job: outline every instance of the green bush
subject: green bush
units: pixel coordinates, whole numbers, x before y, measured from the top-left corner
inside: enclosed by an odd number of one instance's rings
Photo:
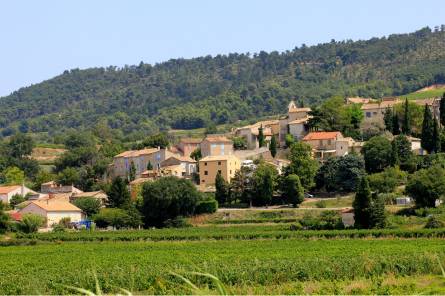
[[[183,216],[179,216],[172,219],[169,219],[164,222],[164,226],[168,228],[184,228],[191,227],[191,224],[187,222],[186,218],[182,217]]]
[[[317,208],[326,208],[326,201],[322,200],[320,200],[316,202],[315,205]]]
[[[427,224],[426,222],[425,228],[429,229],[442,228],[445,226],[443,222],[438,219],[434,216],[430,216],[428,219]]]
[[[206,200],[198,202],[198,203],[195,210],[195,214],[201,214],[214,213],[217,211],[218,207],[218,203],[216,200],[212,199],[213,200]]]
[[[104,228],[110,226],[117,228],[121,228],[129,226],[131,223],[131,219],[125,210],[116,208],[104,208],[99,211],[99,213],[93,216],[93,220],[99,228]]]
[[[37,232],[40,227],[44,225],[45,221],[45,220],[42,216],[34,214],[28,213],[30,214],[24,214],[18,228],[19,228],[19,230],[25,233],[32,233]]]
[[[383,172],[372,174],[368,176],[368,180],[372,191],[377,191],[381,193],[389,193],[395,191],[396,187],[405,183],[407,178],[407,173],[403,171],[396,167],[388,167]]]

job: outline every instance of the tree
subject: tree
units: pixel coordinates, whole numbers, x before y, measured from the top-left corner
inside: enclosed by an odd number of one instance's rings
[[[289,134],[286,134],[285,139],[285,143],[286,147],[291,147],[294,142],[295,144],[295,137],[294,139],[293,135]]]
[[[392,134],[395,135],[399,135],[400,133],[399,119],[397,113],[395,112],[393,112],[392,130]]]
[[[439,165],[434,165],[431,167],[426,169],[422,169],[414,173],[409,179],[405,189],[406,193],[414,199],[417,207],[435,207],[435,201],[440,198],[445,194],[445,169]]]
[[[158,134],[149,136],[142,142],[142,146],[144,147],[138,147],[141,148],[148,147],[155,148],[159,147],[160,149],[164,149],[168,147],[169,145],[169,141],[166,135],[162,133],[160,133]]]
[[[6,169],[4,173],[6,184],[13,185],[19,185],[23,184],[24,180],[25,180],[25,176],[23,171],[16,167],[10,167]]]
[[[79,173],[77,169],[72,167],[68,167],[63,170],[57,175],[57,183],[63,185],[69,185],[78,184],[80,181],[80,177]]]
[[[236,150],[246,150],[247,148],[247,142],[245,137],[234,137],[232,138],[233,144],[233,148]]]
[[[228,189],[228,185],[226,181],[223,177],[220,171],[218,171],[215,178],[215,190],[216,188],[215,195],[215,199],[219,202],[217,203],[221,205],[224,204],[228,202],[228,193],[229,195]]]
[[[282,196],[283,200],[287,201],[295,207],[296,207],[304,201],[304,189],[301,184],[300,180],[298,176],[294,174],[290,174],[283,179],[281,191],[282,191]]]
[[[424,108],[424,113],[422,126],[421,143],[421,147],[427,151],[432,152],[434,148],[433,140],[434,126],[433,119],[430,108],[426,104]]]
[[[143,200],[142,211],[144,218],[144,222],[146,226],[164,226],[165,221],[169,219],[174,219],[180,216],[189,216],[193,214],[196,206],[200,198],[200,194],[193,183],[188,180],[175,177],[164,177],[152,182],[147,182],[143,184],[142,193]]]
[[[439,106],[440,114],[440,123],[443,128],[445,125],[445,94],[444,92],[440,101],[440,108]]]
[[[433,121],[433,130],[431,142],[432,142],[432,151],[430,152],[436,153],[440,152],[441,148],[440,130],[438,122],[436,118],[434,116]]]
[[[28,213],[22,215],[21,221],[19,224],[19,228],[22,232],[27,233],[32,233],[37,232],[39,228],[43,226],[45,222],[45,218],[42,217],[42,216],[30,213]]]
[[[393,114],[392,109],[388,107],[385,111],[384,118],[385,129],[390,132],[393,132]]]
[[[415,157],[412,151],[412,145],[408,137],[402,134],[395,137],[392,142],[392,148],[391,165],[400,165],[400,168],[406,171],[412,172],[416,170],[417,162]],[[397,159],[393,158],[397,155]],[[398,160],[395,162],[393,161]]]
[[[275,192],[278,173],[274,166],[264,162],[260,162],[254,172],[252,177],[254,194],[252,196],[252,203],[257,206],[269,205],[272,201],[274,190]]]
[[[9,141],[8,146],[9,155],[14,158],[20,159],[25,157],[31,155],[32,151],[34,147],[34,143],[31,137],[27,135],[20,133],[17,134],[12,136]]]
[[[406,97],[404,107],[404,111],[402,125],[402,133],[406,135],[410,135],[411,133],[411,125],[410,112],[409,107],[408,100]]]
[[[146,169],[149,170],[153,170],[153,166],[151,162],[152,161],[148,161]]]
[[[300,177],[300,181],[305,190],[309,190],[311,188],[315,185],[314,179],[318,169],[318,165],[317,161],[312,158],[311,153],[312,149],[308,144],[301,142],[297,142],[291,145],[289,156],[290,164],[287,168],[286,166],[285,175],[294,174]]]
[[[135,165],[133,161],[131,161],[129,171],[129,173],[128,177],[130,182],[134,180],[135,180],[136,176],[136,169]]]
[[[81,197],[83,198],[78,198],[73,201],[73,204],[79,208],[85,213],[87,217],[91,217],[94,215],[98,213],[101,207],[101,201],[98,199],[91,197]]]
[[[399,157],[398,154],[399,154],[397,145],[396,141],[393,140],[391,143],[391,152],[390,165],[393,166],[398,166],[400,163]]]
[[[93,216],[93,220],[99,228],[104,228],[110,226],[118,229],[123,227],[127,227],[131,223],[131,219],[125,210],[117,208],[102,208],[98,213]]]
[[[365,161],[365,165],[367,172],[373,173],[382,171],[386,167],[391,165],[391,161],[392,147],[391,142],[386,138],[382,136],[377,136],[372,138],[363,145],[362,152]]]
[[[273,158],[275,158],[275,157],[277,153],[277,142],[275,136],[276,135],[273,135],[270,142],[269,147],[270,152]]]
[[[10,201],[10,205],[13,207],[14,207],[19,204],[27,200],[26,199],[24,196],[23,196],[19,194],[15,194],[11,197]]]
[[[4,210],[5,206],[3,202],[0,202],[0,234],[5,233],[9,226],[10,221],[10,217]]]
[[[120,177],[116,177],[112,182],[111,186],[107,192],[108,198],[108,202],[110,207],[119,208],[121,208],[129,204],[131,200],[131,198],[129,190],[128,190],[126,181],[122,178]]]
[[[201,149],[200,148],[196,148],[190,155],[190,157],[194,159],[195,161],[199,161],[202,157]]]
[[[365,229],[370,227],[371,209],[371,191],[366,177],[363,177],[360,182],[357,190],[353,204],[354,216],[355,224],[354,224],[356,228],[365,228]]]
[[[258,129],[258,137],[257,137],[259,145],[260,148],[264,146],[265,146],[265,137],[263,131],[263,126],[261,125]]]
[[[230,186],[230,191],[232,196],[231,199],[249,204],[252,207],[252,198],[255,193],[254,189],[253,174],[253,168],[245,166],[244,165],[241,169],[236,171],[234,176],[231,181]]]
[[[382,172],[368,175],[368,179],[370,187],[373,191],[380,193],[389,193],[393,192],[399,186],[405,183],[407,179],[407,173],[401,170],[397,167],[388,167]]]
[[[386,226],[385,202],[383,197],[384,196],[376,193],[375,192],[372,196],[372,201],[370,209],[370,222],[369,224],[370,228],[385,228]]]

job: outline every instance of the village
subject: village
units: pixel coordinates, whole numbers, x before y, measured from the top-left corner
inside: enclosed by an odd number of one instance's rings
[[[128,187],[132,200],[136,200],[140,197],[142,185],[147,182],[170,176],[192,181],[200,192],[214,194],[218,189],[215,183],[220,176],[228,186],[242,168],[254,170],[259,161],[273,167],[280,176],[291,162],[288,155],[291,143],[300,142],[307,144],[311,149],[311,157],[321,165],[331,158],[360,154],[365,142],[346,137],[339,131],[320,131],[310,126],[310,121],[313,117],[311,108],[298,106],[292,100],[287,107],[287,114],[276,119],[264,120],[245,126],[234,128],[230,132],[221,134],[208,134],[203,138],[194,138],[184,137],[179,139],[179,143],[173,146],[152,148],[148,147],[138,150],[125,151],[114,156],[113,163],[109,165],[105,178],[111,180],[118,177],[128,181]],[[59,184],[54,180],[41,184],[40,190],[34,191],[21,184],[0,186],[0,200],[8,205],[15,195],[26,196],[26,201],[16,204],[9,212],[12,219],[19,222],[23,214],[36,214],[45,218],[44,228],[50,229],[54,226],[67,221],[78,228],[86,226],[90,227],[91,221],[79,207],[75,206],[75,201],[83,197],[95,199],[102,208],[108,205],[108,196],[104,191],[84,192],[73,185]],[[362,126],[385,126],[385,112],[405,102],[398,98],[391,98],[380,100],[357,98],[347,98],[344,104],[358,106],[363,114]],[[436,119],[440,117],[440,98],[414,100],[418,106],[427,106]],[[423,155],[427,152],[422,148],[421,139],[409,136],[410,147],[413,155]],[[234,139],[242,139],[243,147],[235,149]],[[402,204],[410,203],[410,198],[399,198],[398,202]],[[315,197],[305,188],[305,197]],[[344,213],[352,212],[347,208],[343,208]]]

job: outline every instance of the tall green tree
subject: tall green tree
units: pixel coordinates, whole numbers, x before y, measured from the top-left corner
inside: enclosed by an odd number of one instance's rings
[[[296,207],[304,201],[304,189],[302,185],[298,176],[294,174],[290,174],[290,175],[284,177],[282,183],[281,188],[282,194],[282,199],[288,202],[294,206],[295,207]]]
[[[394,135],[399,135],[400,133],[399,117],[398,116],[396,112],[393,112],[392,129],[393,136]]]
[[[10,221],[10,217],[5,211],[5,206],[3,202],[0,202],[0,234],[1,234],[5,233],[9,226]]]
[[[434,124],[432,114],[430,108],[426,104],[424,108],[424,113],[422,126],[421,143],[421,147],[427,151],[432,152],[434,148],[433,139],[434,128]]]
[[[121,208],[126,206],[131,202],[131,198],[130,193],[127,187],[127,183],[124,179],[120,177],[116,177],[115,180],[114,178],[110,187],[107,192],[108,196],[108,205],[111,207],[117,208]]]
[[[390,165],[393,166],[397,166],[401,163],[400,162],[398,154],[398,150],[397,143],[393,140],[391,143],[391,154]]]
[[[269,147],[270,152],[273,158],[274,156],[274,159],[277,153],[277,142],[275,136],[276,135],[273,135],[270,142]]]
[[[405,100],[404,107],[404,111],[402,125],[402,133],[406,135],[410,135],[411,133],[411,123],[409,105],[407,97]]]
[[[389,108],[386,108],[384,115],[384,119],[385,129],[390,132],[394,131],[393,130],[393,114],[392,109],[388,107]]]
[[[440,101],[440,105],[439,107],[440,113],[440,123],[442,127],[445,127],[445,94],[444,92]]]
[[[353,204],[354,216],[355,224],[354,224],[356,228],[366,228],[364,229],[370,228],[371,210],[371,192],[367,178],[363,177],[360,182],[358,188],[356,192],[355,197]]]
[[[228,193],[229,195],[228,189],[228,185],[226,181],[223,177],[221,173],[221,172],[218,171],[215,178],[215,187],[216,191],[215,192],[215,199],[217,200],[220,205],[224,204],[228,202]]]
[[[312,158],[311,151],[312,151],[311,146],[303,142],[299,141],[291,145],[289,156],[290,164],[287,168],[286,166],[285,174],[296,174],[300,179],[302,186],[307,190],[311,189],[315,184],[315,178],[318,168],[318,162]]]
[[[276,188],[277,182],[278,172],[274,166],[264,162],[261,162],[257,167],[253,174],[254,192],[252,196],[252,201],[253,205],[257,206],[270,205],[272,201],[273,195]]]
[[[376,193],[372,193],[372,201],[370,209],[370,223],[369,227],[372,228],[385,228],[387,223],[386,222],[385,204],[384,197],[380,194]]]
[[[434,116],[433,120],[433,124],[432,143],[432,151],[433,153],[437,153],[441,151],[441,147],[440,130],[439,124],[436,118]]]
[[[375,136],[365,143],[362,149],[362,153],[365,161],[365,165],[367,172],[372,173],[383,171],[387,167],[391,165],[391,161],[392,147],[391,142],[386,138],[382,136]]]
[[[148,161],[146,169],[149,170],[153,170],[153,166],[151,162],[152,161]]]
[[[441,165],[437,164],[426,169],[422,169],[414,173],[409,179],[405,189],[406,193],[414,199],[417,207],[421,208],[424,207],[435,207],[435,201],[440,198],[444,196],[445,192],[445,169]]]
[[[258,129],[258,140],[259,146],[260,148],[264,146],[265,146],[265,138],[263,130],[263,126],[261,125]]]
[[[136,169],[135,165],[133,161],[131,161],[129,171],[129,173],[128,177],[130,182],[134,180],[135,180],[136,176]]]

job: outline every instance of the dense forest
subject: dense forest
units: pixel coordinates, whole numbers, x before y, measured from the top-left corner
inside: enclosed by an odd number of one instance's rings
[[[309,47],[305,45],[283,52],[266,52],[209,56],[190,59],[175,59],[153,65],[143,63],[133,66],[67,70],[61,75],[30,87],[22,88],[8,96],[0,98],[0,130],[3,137],[16,132],[48,132],[53,135],[69,129],[84,130],[92,129],[108,131],[117,136],[123,135],[135,138],[170,128],[185,129],[205,127],[212,123],[222,124],[282,113],[290,99],[294,99],[306,105],[312,105],[334,96],[349,96],[378,97],[405,94],[434,83],[445,83],[445,25],[433,29],[425,28],[410,34],[400,34],[363,41],[334,41]]]

